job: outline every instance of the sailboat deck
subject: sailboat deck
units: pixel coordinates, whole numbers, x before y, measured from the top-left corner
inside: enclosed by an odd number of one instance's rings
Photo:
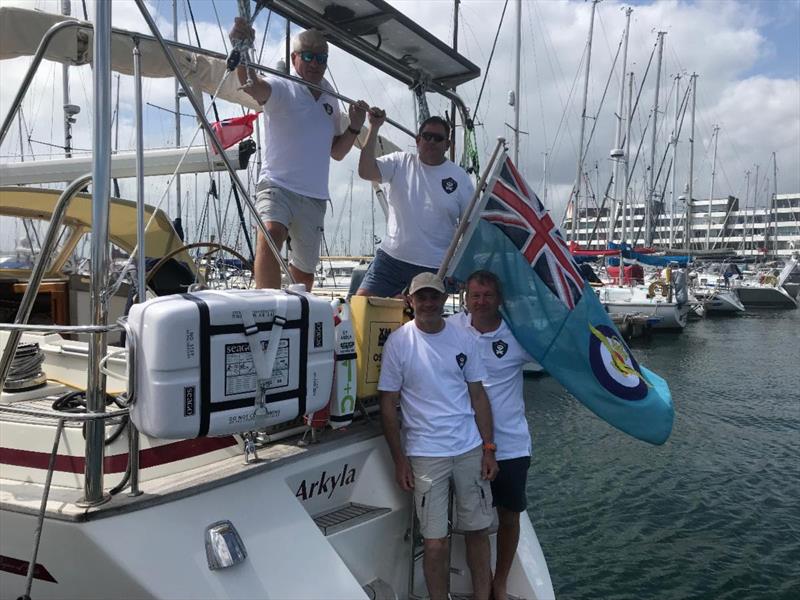
[[[198,467],[176,472],[141,483],[140,488],[143,493],[135,497],[129,496],[127,489],[115,496],[112,502],[89,508],[77,506],[81,491],[73,488],[51,485],[45,517],[53,519],[72,521],[82,521],[98,519],[136,510],[194,495],[278,468],[300,459],[328,452],[340,445],[362,442],[381,434],[379,420],[357,420],[347,429],[327,431],[320,435],[317,442],[308,444],[299,435],[283,440],[270,443],[258,449],[258,462],[246,464],[242,453]],[[0,478],[0,509],[35,515],[39,513],[44,485],[27,482]],[[81,427],[77,424],[69,427]]]

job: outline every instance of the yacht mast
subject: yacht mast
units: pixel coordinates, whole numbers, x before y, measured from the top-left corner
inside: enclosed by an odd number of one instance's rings
[[[633,79],[634,75],[632,71],[629,73],[627,117],[626,140],[624,155],[624,183],[622,213],[622,228],[621,243],[627,243],[627,218],[629,191],[630,169],[630,162],[629,162],[631,142],[631,133],[633,114],[632,108],[633,90],[634,84]]]
[[[691,249],[692,227],[693,189],[694,151],[696,100],[697,74],[693,73],[690,78],[692,89],[692,108],[689,143],[690,149],[690,158],[688,180],[688,196],[686,200],[685,235],[685,242],[687,250]]]
[[[655,150],[657,130],[657,123],[659,100],[661,71],[664,37],[667,33],[659,30],[658,35],[658,50],[657,59],[655,93],[653,111],[653,118],[651,134],[649,188],[649,193],[645,200],[644,233],[644,245],[648,247],[652,246],[653,240],[653,222],[652,213],[655,201],[656,192],[655,187]]]
[[[778,230],[777,207],[777,174],[776,153],[772,152],[773,166],[773,192],[771,206],[770,217],[773,223],[773,258],[777,258],[778,252]]]
[[[91,325],[104,329],[108,320],[108,303],[105,296],[109,281],[108,231],[109,227],[109,203],[111,176],[111,38],[112,2],[98,2],[95,6],[93,45],[93,97],[95,101],[93,118],[92,217],[90,304]],[[90,506],[102,503],[111,498],[103,492],[103,463],[105,428],[105,420],[94,419],[86,422],[86,434],[85,476],[83,505]],[[86,397],[87,411],[93,413],[105,413],[106,377],[100,369],[100,362],[106,354],[107,342],[105,331],[90,333],[88,352],[87,392]]]
[[[611,153],[611,157],[614,161],[614,206],[611,217],[611,221],[608,236],[608,242],[612,242],[614,238],[617,214],[621,204],[621,197],[623,188],[620,181],[621,175],[621,168],[624,157],[624,152],[621,147],[622,141],[623,111],[625,92],[625,78],[627,66],[627,59],[630,21],[630,16],[633,11],[630,7],[625,8],[626,22],[624,33],[622,67],[621,72],[622,74],[619,93],[617,109],[617,124],[614,148]]]
[[[515,49],[515,81],[514,104],[514,164],[519,166],[519,118],[520,96],[520,81],[521,59],[521,19],[522,5],[521,0],[516,0],[516,7]]]
[[[710,235],[712,220],[712,209],[714,193],[716,165],[719,125],[714,125],[712,136],[714,139],[714,149],[712,157],[712,165],[711,180],[709,196],[709,202],[707,216],[706,240],[705,245],[706,250],[710,250]]]
[[[751,172],[748,168],[745,173],[746,183],[746,194],[744,206],[744,224],[743,228],[742,249],[745,254],[747,254],[747,242],[748,220],[748,210],[750,191],[750,176]]]
[[[69,66],[66,64],[62,64],[62,102],[64,114],[64,146],[65,158],[71,158],[72,154],[71,139],[72,139],[71,126],[73,121],[73,117],[76,112],[70,104],[69,85]],[[67,16],[71,16],[71,4],[70,0],[61,0],[61,14]]]
[[[674,233],[675,224],[674,220],[676,204],[677,156],[677,148],[679,140],[679,124],[680,102],[680,86],[681,74],[675,75],[675,104],[673,133],[671,137],[672,155],[672,171],[670,212],[669,223],[669,249],[673,248],[675,241],[675,231]]]
[[[452,99],[450,109],[450,122],[451,126],[450,133],[450,160],[454,162],[455,160],[456,148],[456,126],[457,122],[456,115],[456,108],[455,101]],[[458,20],[460,0],[454,0],[453,29],[453,40],[452,47],[454,51],[458,51]]]
[[[174,106],[175,128],[175,148],[181,148],[181,127],[180,104],[180,94],[181,92],[178,80],[174,78]],[[182,214],[182,195],[181,176],[179,173],[175,179],[176,201],[176,216],[179,224]],[[178,0],[172,0],[173,20],[173,40],[178,43]]]
[[[583,165],[583,151],[585,132],[586,110],[587,104],[592,41],[594,21],[596,6],[600,0],[592,0],[592,4],[589,30],[586,49],[586,58],[583,95],[581,116],[579,141],[577,163],[577,170],[574,188],[573,206],[573,214],[571,222],[571,240],[577,242],[577,228],[579,216],[579,198],[581,185]]]

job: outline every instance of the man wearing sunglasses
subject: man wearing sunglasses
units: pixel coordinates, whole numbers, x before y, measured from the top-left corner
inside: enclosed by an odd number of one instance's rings
[[[247,85],[248,73],[241,63],[236,70],[243,90],[263,106],[264,136],[262,151],[262,167],[257,188],[256,207],[267,230],[279,249],[289,236],[291,240],[290,270],[295,281],[311,289],[317,264],[327,202],[329,198],[328,186],[330,159],[342,160],[350,150],[364,122],[368,104],[362,100],[348,108],[349,126],[340,118],[338,99],[329,94],[277,76],[261,79],[252,68],[249,72],[251,83]],[[293,38],[291,60],[297,75],[303,80],[327,90],[333,89],[324,76],[327,67],[328,45],[321,31],[308,29]],[[254,270],[256,288],[280,288],[281,278],[280,266],[259,231]],[[244,19],[237,17],[229,36],[232,42],[254,39],[255,32]]]
[[[358,290],[358,295],[392,297],[401,293],[415,276],[422,272],[436,272],[443,260],[460,218],[465,212],[474,191],[474,187],[467,173],[446,158],[445,154],[449,147],[450,126],[444,119],[435,116],[424,120],[416,138],[417,154],[398,152],[376,158],[375,153],[379,130],[385,120],[384,112],[373,108],[369,115],[369,133],[359,158],[359,176],[369,181],[388,184],[388,213],[386,234]]]

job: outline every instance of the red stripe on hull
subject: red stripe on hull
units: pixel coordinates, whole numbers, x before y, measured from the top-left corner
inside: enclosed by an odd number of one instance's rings
[[[26,577],[29,564],[29,561],[14,558],[2,555],[0,555],[0,571],[3,571],[21,576]],[[42,564],[36,563],[34,567],[33,578],[48,582],[57,583],[57,581]]]
[[[148,468],[158,466],[204,454],[236,445],[235,439],[229,435],[225,437],[202,438],[179,441],[140,451],[140,468]],[[3,447],[0,451],[0,464],[47,470],[49,463],[50,453],[7,448]],[[71,473],[83,473],[85,466],[85,456],[57,455],[55,462],[55,471]],[[118,473],[123,473],[126,469],[128,461],[128,453],[104,457],[104,472],[109,474]]]

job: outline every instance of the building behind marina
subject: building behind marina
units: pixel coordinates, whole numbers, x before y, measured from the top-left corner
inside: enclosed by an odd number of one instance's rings
[[[666,204],[657,200],[652,207],[653,223],[652,246],[679,251],[709,251],[722,254],[728,253],[746,257],[762,257],[766,256],[786,258],[800,250],[800,193],[776,194],[773,207],[745,207],[736,196],[708,199],[694,199],[691,212],[691,235],[688,247],[685,238],[685,201],[678,201],[674,214]],[[605,249],[609,240],[611,206],[601,208],[580,209],[576,240],[581,248],[594,249]],[[632,205],[627,212],[625,241],[635,246],[645,246],[645,207],[643,201]],[[622,241],[622,218],[618,213],[611,241]],[[571,231],[571,223],[568,218],[564,225],[564,231]]]

